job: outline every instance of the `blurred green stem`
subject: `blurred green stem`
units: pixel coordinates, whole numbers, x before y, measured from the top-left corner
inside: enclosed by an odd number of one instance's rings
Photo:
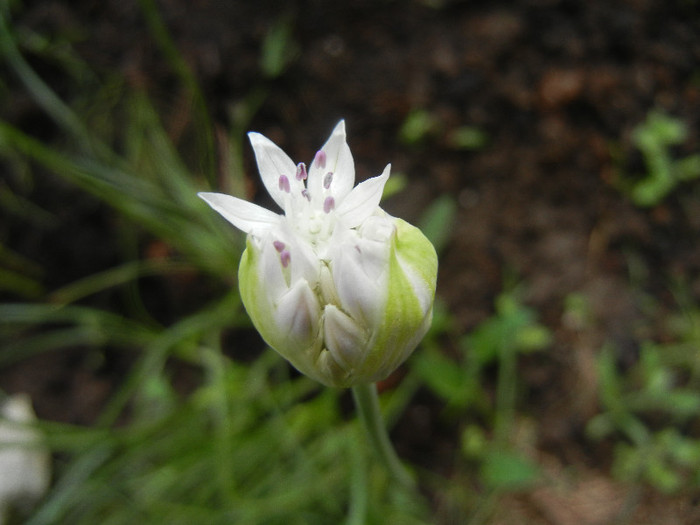
[[[393,478],[405,486],[411,488],[415,487],[415,481],[401,463],[390,441],[382,416],[376,387],[374,383],[353,386],[352,390],[359,417],[362,422],[369,440],[377,455]]]

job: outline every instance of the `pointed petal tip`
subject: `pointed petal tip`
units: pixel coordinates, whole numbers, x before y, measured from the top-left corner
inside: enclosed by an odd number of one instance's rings
[[[198,192],[197,196],[203,200],[213,208],[217,210],[217,206],[222,207],[226,207],[229,202],[236,199],[231,196],[219,193],[213,192]]]
[[[279,215],[267,209],[236,197],[220,193],[204,192],[196,194],[201,198],[212,208],[237,228],[249,234],[253,229],[265,229],[269,228],[277,223],[279,219]]]
[[[276,151],[277,150],[282,151],[280,147],[273,141],[264,135],[258,132],[251,131],[247,133],[248,138],[251,145],[256,152],[260,148],[269,148]]]
[[[213,192],[198,192],[196,195],[201,199],[208,203],[209,203],[215,199],[218,194]]]
[[[385,167],[381,174],[378,175],[369,179],[366,180],[370,180],[375,179],[378,181],[382,181],[382,192],[383,190],[383,186],[391,175],[391,163],[390,163],[385,166]]]
[[[355,227],[372,214],[379,206],[383,192],[384,187],[390,175],[390,165],[387,165],[381,175],[376,176],[366,180],[354,187],[344,200],[343,200],[335,211],[346,220],[349,227]]]
[[[258,132],[257,132],[252,131],[247,133],[247,135],[251,144],[254,145],[257,143],[268,143],[272,141],[266,137]]]
[[[334,135],[339,134],[344,136],[346,135],[346,131],[345,120],[341,119],[336,125],[333,130],[331,134],[332,135]]]

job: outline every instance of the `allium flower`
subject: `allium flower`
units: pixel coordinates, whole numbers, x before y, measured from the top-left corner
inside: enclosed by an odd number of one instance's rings
[[[433,246],[419,230],[402,220],[390,216],[378,206],[390,171],[389,164],[381,174],[354,187],[355,172],[353,158],[346,142],[345,125],[341,120],[308,168],[304,163],[296,164],[277,146],[261,134],[249,133],[262,180],[268,192],[285,213],[279,214],[235,197],[216,193],[199,193],[200,197],[230,222],[248,235],[238,274],[242,300],[255,326],[267,343],[303,373],[329,386],[345,387],[381,380],[390,374],[409,356],[428,329],[431,320],[437,270],[437,257]]]

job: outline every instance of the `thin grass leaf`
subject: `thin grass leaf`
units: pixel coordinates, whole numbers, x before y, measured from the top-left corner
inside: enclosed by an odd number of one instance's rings
[[[111,426],[120,414],[130,399],[149,376],[161,373],[168,357],[176,353],[181,358],[196,359],[201,339],[219,331],[226,327],[236,326],[240,321],[242,308],[240,298],[237,294],[229,293],[210,307],[204,308],[195,314],[185,318],[174,325],[166,329],[147,346],[143,350],[143,356],[141,360],[102,413],[98,422],[98,426]]]
[[[7,9],[0,9],[0,52],[31,95],[47,114],[63,129],[75,138],[77,143],[82,145],[86,151],[91,150],[105,155],[108,150],[104,145],[96,141],[94,136],[88,131],[79,117],[55,93],[35,72],[23,58],[15,43],[13,32],[10,28],[9,14]]]
[[[13,293],[26,299],[31,299],[39,297],[43,292],[43,287],[41,283],[35,279],[18,272],[0,267],[0,291]]]
[[[197,132],[195,136],[200,145],[198,149],[200,156],[202,170],[210,182],[215,180],[216,166],[212,125],[207,107],[206,100],[192,71],[177,48],[166,27],[153,0],[139,0],[139,4],[147,24],[153,37],[167,61],[183,83],[187,90],[192,96],[195,112],[195,128]]]
[[[73,463],[68,471],[63,474],[51,492],[49,497],[38,510],[26,521],[24,525],[52,525],[56,523],[68,523],[69,521],[62,520],[67,510],[74,507],[76,501],[84,501],[88,494],[84,491],[87,481],[104,463],[110,455],[112,450],[112,444],[105,440],[101,445],[89,448],[78,460]]]
[[[113,206],[160,238],[164,239],[192,258],[196,265],[208,272],[225,276],[240,255],[241,243],[234,242],[230,230],[224,228],[223,221],[216,221],[208,208],[196,198],[196,191],[194,186],[187,204],[177,202],[163,193],[162,188],[152,182],[92,159],[73,159],[48,147],[4,122],[0,122],[0,148],[13,148]]]
[[[49,228],[56,222],[56,216],[40,207],[30,200],[26,199],[14,192],[4,184],[0,182],[0,207],[4,212],[13,217],[37,226],[43,228]]]
[[[128,262],[114,268],[88,276],[52,292],[48,298],[48,302],[59,305],[64,305],[76,302],[84,298],[112,287],[116,287],[143,277],[157,275],[170,275],[185,272],[190,272],[195,269],[191,264],[174,261],[154,259],[156,260],[136,261]]]
[[[116,314],[92,308],[77,306],[57,306],[46,304],[4,303],[0,305],[0,336],[4,340],[0,360],[0,365],[5,365],[42,352],[83,345],[94,347],[110,345],[132,348],[139,348],[151,343],[156,338],[156,332],[151,328],[139,322],[128,319]]]

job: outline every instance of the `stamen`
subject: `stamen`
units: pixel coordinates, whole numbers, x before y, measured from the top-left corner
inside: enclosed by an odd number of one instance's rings
[[[323,181],[323,185],[324,189],[329,189],[333,179],[333,172],[328,172],[324,177]]]
[[[304,163],[300,163],[297,165],[296,174],[296,179],[301,181],[306,180],[308,175],[307,174],[306,166]]]
[[[304,189],[301,191],[301,195],[306,198],[309,203],[311,200],[310,194],[308,190],[308,189]]]
[[[334,209],[335,205],[334,198],[329,196],[324,200],[323,209],[326,214],[330,213],[330,211]]]
[[[285,248],[285,243],[281,241],[275,240],[274,242],[273,240],[273,245],[276,250],[277,251],[281,253]]]
[[[290,252],[287,250],[283,250],[280,254],[280,260],[282,264],[283,267],[286,268],[289,266],[291,258]]]
[[[290,183],[288,177],[285,175],[281,175],[279,178],[279,189],[287,193],[290,193]]]
[[[319,150],[316,154],[314,160],[315,163],[317,167],[322,169],[325,168],[327,157],[326,159],[326,154],[323,150]]]

